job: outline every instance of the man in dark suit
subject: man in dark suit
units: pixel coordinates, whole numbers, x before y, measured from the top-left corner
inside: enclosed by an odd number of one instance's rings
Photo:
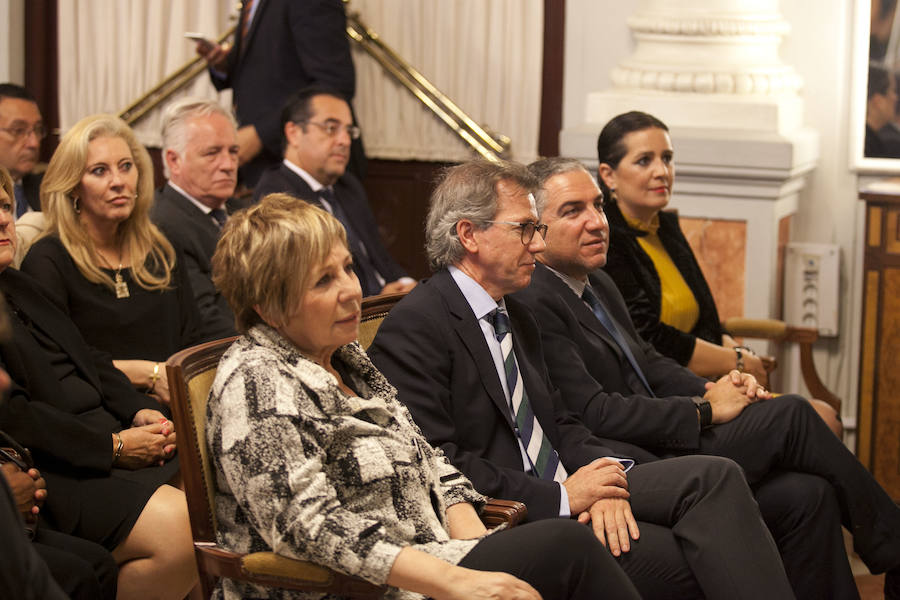
[[[186,98],[167,107],[163,120],[163,157],[169,181],[156,195],[156,201],[151,214],[153,220],[171,242],[183,252],[191,285],[201,316],[205,338],[213,339],[236,335],[232,311],[212,282],[211,259],[228,213],[241,207],[240,202],[232,199],[237,179],[237,158],[238,148],[234,118],[216,102]]]
[[[531,519],[573,516],[583,523],[591,522],[600,541],[607,544],[644,597],[792,597],[790,586],[739,469],[730,461],[712,457],[685,457],[633,465],[634,459],[604,444],[564,410],[558,391],[550,385],[536,323],[529,310],[507,295],[528,285],[545,232],[537,222],[532,194],[536,182],[522,165],[477,161],[452,168],[434,192],[426,226],[426,248],[436,275],[415,289],[391,311],[379,330],[369,355],[397,390],[427,437],[487,495],[525,501]]]
[[[847,516],[844,523],[855,536],[856,549],[875,573],[900,566],[900,511],[802,397],[790,395],[763,401],[719,395],[723,380],[712,384],[660,354],[637,334],[623,299],[610,278],[600,269],[605,263],[609,229],[602,207],[602,194],[590,175],[578,161],[557,158],[538,161],[529,167],[541,184],[536,203],[542,220],[550,230],[530,287],[514,295],[536,313],[552,382],[559,387],[567,406],[596,434],[634,443],[662,456],[702,453],[730,457],[743,467],[780,549],[797,597],[853,597],[857,592],[847,563],[840,527],[841,514]]]
[[[282,132],[279,121],[279,112],[290,95],[300,88],[313,84],[323,85],[335,90],[348,103],[352,101],[355,91],[355,73],[346,32],[346,17],[342,0],[243,0],[233,46],[199,43],[197,51],[206,58],[211,66],[212,83],[219,89],[232,88],[238,123],[242,183],[254,188],[263,170],[278,163],[282,156]],[[354,170],[360,177],[364,177],[364,155],[361,142],[354,142],[354,159],[359,161],[359,170]]]
[[[16,220],[27,211],[40,211],[39,189],[42,175],[31,173],[38,161],[41,141],[46,135],[41,114],[35,98],[23,87],[10,83],[2,83],[0,87],[0,166],[4,167],[11,175],[15,184]]]
[[[416,284],[391,257],[381,240],[377,225],[364,190],[358,179],[346,170],[351,140],[359,136],[359,128],[353,125],[349,104],[336,92],[316,85],[301,90],[290,98],[284,108],[281,119],[285,142],[284,161],[266,171],[255,188],[254,195],[257,201],[269,193],[285,192],[323,208],[335,216],[346,229],[356,271],[364,296],[407,291]]]

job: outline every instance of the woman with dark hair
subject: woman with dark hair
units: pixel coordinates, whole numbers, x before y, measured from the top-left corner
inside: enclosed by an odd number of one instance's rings
[[[695,256],[681,230],[676,215],[662,211],[669,203],[674,177],[674,152],[666,125],[654,116],[637,110],[616,116],[605,126],[598,137],[599,181],[605,200],[604,208],[610,227],[610,240],[605,271],[612,277],[624,298],[633,321],[640,334],[660,352],[704,377],[716,377],[735,369],[751,373],[763,385],[767,385],[767,375],[761,360],[750,350],[740,345],[722,329],[713,297]],[[840,434],[841,427],[836,411],[824,402],[812,400],[814,407],[836,433]]]
[[[95,115],[82,119],[63,137],[48,166],[41,187],[41,203],[48,222],[47,232],[31,246],[20,268],[40,281],[55,299],[60,302],[90,344],[111,354],[117,366],[137,388],[168,404],[168,384],[161,365],[172,353],[201,341],[200,318],[183,262],[167,239],[148,218],[153,199],[153,170],[149,155],[126,124],[112,115]]]

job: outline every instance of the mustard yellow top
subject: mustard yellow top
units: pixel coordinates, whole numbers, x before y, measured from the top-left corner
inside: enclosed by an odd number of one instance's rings
[[[651,259],[658,274],[661,286],[661,296],[660,321],[684,332],[690,332],[694,327],[699,317],[699,306],[694,295],[663,245],[658,235],[659,221],[658,215],[654,217],[649,225],[623,214],[629,226],[648,234],[637,238],[639,244]]]

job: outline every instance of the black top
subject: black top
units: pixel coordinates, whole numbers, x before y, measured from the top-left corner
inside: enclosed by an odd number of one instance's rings
[[[50,236],[41,239],[32,246],[22,264],[22,270],[36,278],[68,314],[78,327],[88,344],[107,352],[115,359],[137,359],[164,361],[175,352],[200,342],[199,315],[188,279],[183,268],[184,258],[177,253],[169,290],[151,291],[140,286],[132,277],[130,269],[122,269],[121,277],[128,284],[129,298],[117,298],[115,292],[101,284],[89,282],[81,273],[57,236]],[[115,278],[115,270],[104,269],[111,277]]]
[[[629,226],[616,203],[612,201],[607,203],[604,207],[610,227],[610,238],[607,263],[604,269],[614,281],[625,300],[632,320],[640,335],[660,353],[686,365],[690,361],[697,337],[721,346],[723,331],[713,297],[695,256],[681,230],[675,213],[660,212],[658,236],[699,304],[699,316],[693,329],[686,333],[661,322],[661,285],[658,273],[651,259],[638,243],[638,238],[646,234]]]

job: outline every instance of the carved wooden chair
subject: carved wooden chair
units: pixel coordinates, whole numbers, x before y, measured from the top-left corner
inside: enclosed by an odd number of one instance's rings
[[[812,397],[825,401],[840,414],[841,408],[841,399],[829,390],[821,380],[817,372],[812,353],[812,345],[818,338],[818,331],[814,328],[789,325],[783,321],[772,319],[751,319],[739,317],[731,317],[722,323],[724,330],[734,337],[766,339],[781,342],[794,343],[799,344],[801,373],[805,384]],[[767,372],[771,372],[776,366],[774,359],[762,356]]]
[[[221,356],[236,338],[226,338],[185,349],[169,358],[166,364],[172,408],[178,439],[180,465],[189,511],[193,539],[203,597],[209,598],[219,576],[271,587],[332,594],[354,598],[381,598],[386,589],[358,578],[342,574],[306,561],[292,559],[268,551],[246,554],[229,551],[218,546],[216,540],[217,522],[214,507],[214,474],[206,444],[206,409],[208,396]],[[491,499],[481,515],[488,528],[504,523],[513,526],[525,518],[527,511],[523,503]]]

